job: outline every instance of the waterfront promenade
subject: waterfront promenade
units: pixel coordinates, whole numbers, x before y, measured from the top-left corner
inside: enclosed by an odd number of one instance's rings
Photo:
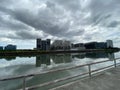
[[[115,67],[117,68],[113,68],[105,71],[97,75],[90,77],[80,80],[79,80],[66,84],[50,90],[120,90],[120,66]]]

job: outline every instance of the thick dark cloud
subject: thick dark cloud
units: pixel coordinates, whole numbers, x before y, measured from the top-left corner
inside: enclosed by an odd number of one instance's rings
[[[113,28],[118,26],[119,24],[120,26],[120,21],[118,22],[119,21],[115,21],[111,22],[108,26],[108,27],[112,27]]]
[[[17,33],[16,31],[17,36],[18,36],[23,39],[23,38],[26,39],[34,39],[38,36],[37,35],[32,33],[33,32],[24,31],[20,32],[22,31],[18,31]]]
[[[2,17],[0,17],[0,22],[1,20],[0,24],[0,28],[3,28],[5,30],[10,30],[8,29],[12,30],[15,30],[16,32],[16,30],[29,29],[29,27],[23,23],[20,22],[15,20],[11,20],[12,17],[10,16],[6,16],[8,15],[4,16],[4,18]]]

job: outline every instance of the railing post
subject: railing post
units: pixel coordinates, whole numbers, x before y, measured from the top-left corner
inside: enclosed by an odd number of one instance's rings
[[[26,77],[23,77],[23,90],[27,89],[26,88]]]
[[[116,59],[114,59],[114,63],[115,69],[117,67],[116,63]]]
[[[91,78],[91,66],[92,65],[88,64],[89,75]]]

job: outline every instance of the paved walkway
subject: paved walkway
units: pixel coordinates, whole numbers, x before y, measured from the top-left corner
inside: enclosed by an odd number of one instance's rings
[[[118,68],[113,68],[102,73],[100,75],[94,76],[93,77],[82,80],[80,80],[73,82],[70,83],[56,88],[50,90],[120,90],[120,66],[116,67]]]

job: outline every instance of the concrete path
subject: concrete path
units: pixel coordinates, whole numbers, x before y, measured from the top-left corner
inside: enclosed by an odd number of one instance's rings
[[[117,66],[117,68],[113,68],[108,70],[104,72],[99,75],[95,76],[90,77],[92,78],[87,78],[83,80],[80,80],[73,82],[70,83],[56,88],[50,90],[120,90],[120,66]]]

